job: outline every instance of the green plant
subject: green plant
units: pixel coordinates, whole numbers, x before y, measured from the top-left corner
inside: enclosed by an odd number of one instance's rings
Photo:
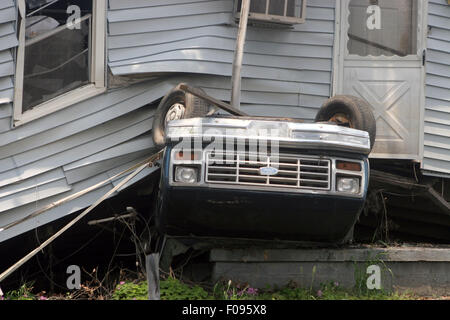
[[[394,276],[391,269],[387,266],[382,257],[387,253],[381,252],[372,257],[369,253],[364,264],[359,264],[354,260],[354,271],[355,285],[354,289],[356,290],[357,294],[368,297],[372,295],[376,296],[380,294],[387,294],[385,288],[377,289],[369,289],[367,286],[367,281],[369,276],[367,272],[368,267],[372,265],[382,266],[382,270],[389,273],[392,277]]]
[[[190,286],[174,278],[169,278],[160,282],[160,291],[162,300],[203,300],[209,298],[209,294],[201,287],[197,285]]]
[[[248,284],[234,283],[230,279],[227,283],[221,282],[216,283],[213,289],[213,298],[220,300],[248,300],[253,298],[258,295],[258,289],[252,287]]]
[[[139,283],[127,282],[121,281],[116,287],[111,297],[115,300],[148,300],[148,293],[147,282],[143,281]]]
[[[5,300],[33,300],[36,298],[34,294],[32,294],[33,284],[33,282],[27,282],[22,285],[19,289],[10,291],[5,294],[5,297],[4,295]]]
[[[161,300],[204,300],[209,298],[209,294],[204,289],[197,285],[193,286],[190,286],[174,278],[168,278],[168,279],[160,281],[160,296]],[[121,281],[116,287],[112,296],[113,299],[118,300],[148,300],[148,286],[146,281],[142,281],[137,283],[131,282],[127,282]]]

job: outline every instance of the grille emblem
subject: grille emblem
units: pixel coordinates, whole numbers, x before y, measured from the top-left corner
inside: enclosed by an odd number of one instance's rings
[[[271,176],[276,175],[278,173],[278,169],[273,167],[262,167],[260,168],[259,169],[259,173],[260,175]]]

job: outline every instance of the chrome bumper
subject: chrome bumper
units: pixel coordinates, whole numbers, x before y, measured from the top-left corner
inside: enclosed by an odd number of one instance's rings
[[[277,144],[281,147],[294,148],[304,148],[320,150],[334,150],[368,155],[370,152],[370,141],[369,134],[364,131],[329,124],[317,123],[302,123],[283,121],[223,118],[206,117],[208,118],[196,118],[177,120],[172,121],[168,124],[167,133],[167,141],[172,143],[185,141],[202,142],[215,140],[224,142],[231,141],[260,141],[264,140],[268,143]]]

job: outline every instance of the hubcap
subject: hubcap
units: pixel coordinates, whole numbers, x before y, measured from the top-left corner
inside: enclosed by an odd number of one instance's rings
[[[166,125],[169,121],[181,119],[184,117],[185,111],[186,110],[184,105],[180,103],[174,103],[169,109],[166,115],[165,122]]]

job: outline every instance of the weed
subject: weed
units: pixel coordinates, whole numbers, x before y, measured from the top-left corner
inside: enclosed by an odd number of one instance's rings
[[[32,282],[27,282],[22,285],[19,289],[10,291],[5,294],[4,297],[5,300],[34,300],[36,295],[32,294],[33,284]]]
[[[148,300],[148,291],[147,282],[143,281],[139,283],[121,281],[117,286],[111,297],[115,300]]]
[[[372,265],[382,266],[382,270],[389,273],[392,277],[394,276],[391,269],[384,263],[383,256],[387,253],[380,252],[373,257],[369,254],[366,259],[364,264],[359,264],[354,260],[354,269],[355,289],[358,295],[368,296],[372,295],[376,296],[381,293],[382,294],[386,294],[385,288],[377,289],[369,289],[367,285],[367,280],[369,275],[367,273],[367,268]]]
[[[181,282],[180,280],[174,278],[170,278],[161,281],[160,284],[161,300],[202,300],[209,299],[210,297],[207,291],[206,291],[201,287],[197,285],[191,286]]]
[[[258,295],[258,289],[251,287],[249,284],[233,283],[230,279],[225,285],[224,282],[219,282],[214,286],[213,291],[213,297],[218,300],[247,300]]]
[[[210,298],[208,292],[198,285],[190,286],[174,278],[170,277],[167,279],[160,281],[160,294],[161,300],[204,300]],[[117,286],[112,296],[113,299],[118,300],[148,300],[148,288],[147,281],[142,281],[137,283],[121,281]]]

